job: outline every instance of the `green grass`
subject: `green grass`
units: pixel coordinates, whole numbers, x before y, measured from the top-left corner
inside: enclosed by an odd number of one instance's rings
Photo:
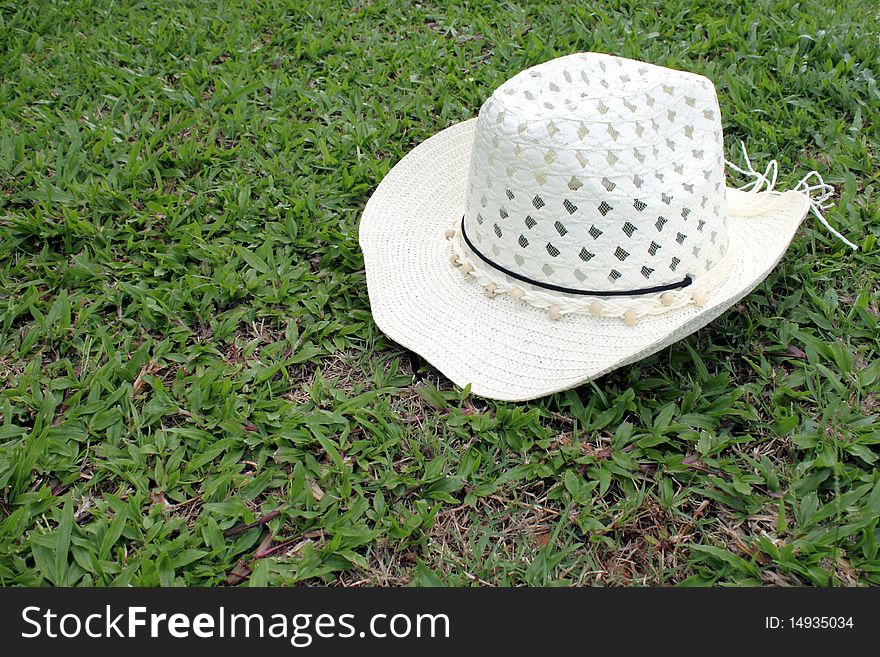
[[[437,584],[880,584],[880,498],[878,196],[880,185],[880,23],[876,2],[663,0],[659,2],[522,3],[360,2],[0,2],[0,585]],[[382,335],[371,320],[357,235],[359,213],[381,178],[408,150],[440,129],[472,116],[494,87],[525,67],[580,49],[609,52],[703,73],[718,85],[729,158],[738,160],[738,139],[744,139],[756,164],[779,158],[783,190],[815,167],[840,191],[827,218],[863,248],[853,254],[808,218],[783,261],[758,290],[709,327],[658,354],[573,391],[522,405],[466,397],[428,366],[414,385],[409,355]]]

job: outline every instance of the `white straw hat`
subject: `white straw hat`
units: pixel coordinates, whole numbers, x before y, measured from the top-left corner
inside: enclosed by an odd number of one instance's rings
[[[746,295],[768,275],[784,253],[800,222],[812,208],[818,217],[833,189],[823,183],[808,185],[814,171],[789,192],[774,192],[777,168],[774,160],[764,172],[734,168],[755,178],[748,191],[726,187],[720,112],[713,84],[706,77],[609,55],[581,53],[559,58],[519,73],[498,88],[482,107],[478,117],[438,133],[405,156],[382,181],[365,208],[359,230],[374,321],[392,339],[424,357],[459,386],[470,385],[474,394],[502,400],[527,400],[573,387],[651,354],[701,328]]]

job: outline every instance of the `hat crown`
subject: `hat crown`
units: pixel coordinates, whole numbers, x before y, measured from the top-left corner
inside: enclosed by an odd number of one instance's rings
[[[475,131],[463,228],[470,247],[502,273],[553,289],[608,294],[637,294],[643,290],[675,285],[709,272],[727,251],[723,140],[718,103],[713,84],[702,76],[617,57],[593,53],[578,53],[527,69],[501,85],[481,107]]]

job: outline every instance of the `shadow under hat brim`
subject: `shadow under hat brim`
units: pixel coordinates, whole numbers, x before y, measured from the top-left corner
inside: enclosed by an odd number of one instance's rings
[[[365,207],[360,224],[359,239],[364,256],[369,297],[375,323],[392,340],[422,356],[458,386],[470,385],[474,395],[501,400],[524,401],[572,388],[656,352],[705,326],[754,289],[776,266],[810,207],[808,197],[796,192],[748,194],[728,188],[730,248],[733,261],[729,276],[710,292],[703,308],[694,305],[641,319],[632,327],[620,319],[571,314],[552,321],[546,312],[503,294],[489,299],[480,285],[450,264],[450,244],[443,235],[463,214],[475,123],[474,118],[440,132],[411,151],[384,178]]]

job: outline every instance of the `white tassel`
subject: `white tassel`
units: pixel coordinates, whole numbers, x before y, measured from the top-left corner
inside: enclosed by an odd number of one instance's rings
[[[755,178],[754,183],[748,183],[738,189],[744,190],[751,186],[747,191],[754,193],[760,192],[766,184],[767,189],[762,191],[773,191],[777,182],[778,172],[778,162],[774,159],[769,162],[763,174],[758,172],[754,169],[746,148],[745,144],[742,140],[740,143],[744,159],[748,168],[744,170],[725,158],[725,163],[734,170],[746,176]]]
[[[803,177],[793,189],[796,191],[800,191],[805,194],[810,198],[810,207],[811,211],[827,229],[831,233],[848,246],[854,251],[858,250],[858,246],[850,241],[839,232],[831,226],[821,212],[832,207],[833,203],[827,201],[835,194],[835,189],[832,185],[825,183],[821,175],[816,171],[812,171]],[[818,182],[812,185],[807,184],[812,177],[816,178]],[[818,192],[818,196],[813,197],[813,192]]]
[[[816,171],[811,171],[799,181],[793,189],[806,195],[810,201],[810,210],[830,233],[854,250],[858,250],[858,246],[850,241],[838,231],[832,227],[821,212],[834,206],[829,200],[835,192],[834,186],[824,182],[821,175]],[[778,174],[778,162],[774,159],[769,162],[763,174],[755,170],[749,157],[745,144],[741,141],[741,146],[747,169],[743,169],[726,159],[727,166],[743,175],[755,178],[754,183],[749,183],[739,188],[750,193],[757,193],[762,191],[774,192]],[[819,181],[811,185],[807,183],[814,177]],[[819,194],[814,197],[814,191]]]

